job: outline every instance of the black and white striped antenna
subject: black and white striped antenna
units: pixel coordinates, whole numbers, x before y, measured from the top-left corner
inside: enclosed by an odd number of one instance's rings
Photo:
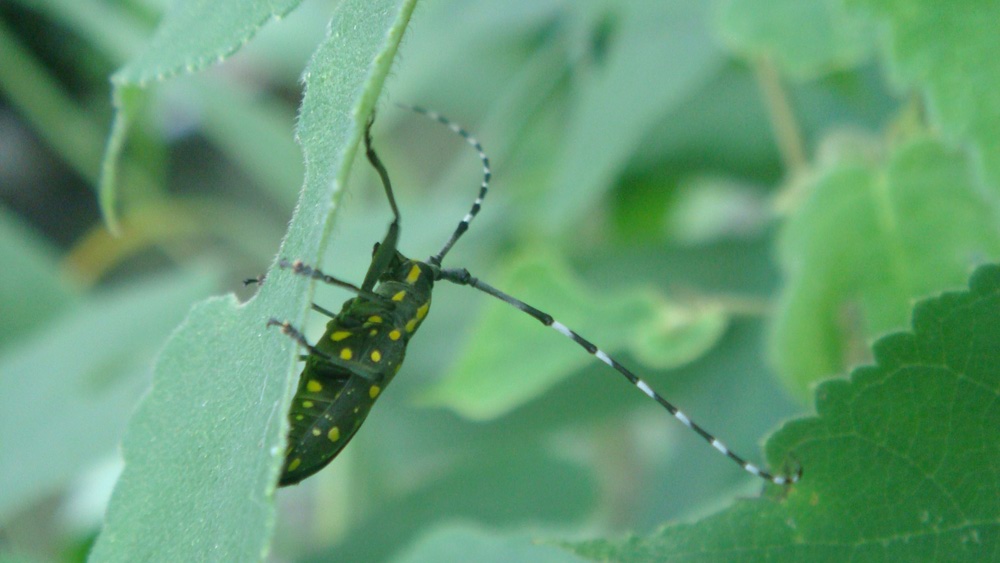
[[[439,252],[429,259],[429,263],[440,266],[444,257],[451,249],[457,241],[468,229],[470,224],[479,212],[484,199],[487,193],[491,176],[491,171],[489,159],[478,140],[464,128],[437,112],[416,106],[397,104],[401,107],[423,115],[444,125],[463,138],[478,154],[482,163],[483,171],[483,177],[478,194],[470,210],[462,219],[449,239]]]
[[[733,451],[721,441],[694,421],[678,408],[653,389],[649,384],[581,335],[556,320],[550,315],[474,277],[464,268],[442,269],[437,274],[438,279],[473,288],[488,294],[518,309],[570,339],[589,353],[622,375],[634,386],[658,403],[683,425],[691,429],[716,450],[730,459],[747,472],[777,485],[788,485],[796,482],[801,478],[802,468],[797,466],[784,474],[773,474],[750,462]],[[428,261],[431,265],[440,267],[444,257],[469,226],[480,210],[484,198],[487,192],[491,174],[489,159],[479,141],[462,127],[439,113],[416,106],[400,106],[424,115],[446,126],[459,135],[476,150],[483,164],[483,178],[477,198],[448,241],[441,250]]]

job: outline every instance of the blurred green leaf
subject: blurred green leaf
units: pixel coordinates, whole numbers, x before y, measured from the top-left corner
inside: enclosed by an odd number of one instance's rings
[[[255,300],[240,307],[231,296],[197,304],[167,345],[155,369],[153,389],[130,422],[124,441],[125,469],[112,497],[104,528],[91,554],[94,561],[176,560],[183,561],[206,559],[244,561],[260,559],[268,549],[274,519],[272,501],[287,431],[286,415],[298,376],[296,343],[264,325],[271,315],[301,325],[309,308],[311,282],[288,272],[275,269]],[[339,5],[326,38],[317,49],[305,73],[306,89],[298,129],[306,163],[305,188],[280,254],[316,263],[326,240],[334,207],[342,192],[367,116],[371,113],[413,9],[413,2],[348,0]]]
[[[582,289],[558,254],[536,246],[512,261],[508,271],[500,275],[496,286],[527,303],[537,305],[611,354],[627,348],[648,366],[662,368],[673,367],[690,361],[713,346],[726,328],[727,315],[719,306],[708,304],[684,306],[666,300],[650,290],[593,295]],[[477,337],[470,341],[450,372],[426,393],[424,400],[430,404],[450,407],[468,418],[484,419],[497,417],[535,398],[557,385],[578,370],[594,362],[594,358],[569,341],[559,342],[560,337],[549,331],[544,332],[531,318],[505,303],[492,302],[473,332]]]
[[[122,68],[112,76],[116,114],[102,164],[100,190],[100,205],[109,229],[116,233],[119,229],[116,207],[116,184],[118,163],[130,125],[136,118],[144,97],[144,89],[150,82],[162,80],[181,73],[192,73],[223,60],[248,42],[261,27],[270,21],[277,20],[299,4],[302,0],[253,0],[249,3],[232,0],[220,2],[211,0],[185,0],[178,3],[167,13],[150,42]]]
[[[574,552],[593,559],[624,561],[847,561],[989,561],[1000,549],[996,524],[1000,519],[1000,403],[996,400],[1000,383],[1000,266],[982,266],[972,277],[969,291],[948,293],[916,305],[912,333],[893,334],[878,341],[873,349],[877,365],[857,369],[849,380],[827,381],[817,392],[817,416],[788,423],[767,445],[771,462],[799,461],[804,469],[803,479],[787,491],[774,487],[765,499],[741,500],[727,510],[692,524],[671,525],[650,536],[571,544]]]
[[[996,64],[997,42],[997,23],[1000,19],[1000,4],[992,0],[971,0],[964,2],[940,2],[936,0],[852,0],[848,3],[874,9],[891,27],[892,71],[899,77],[927,93],[929,119],[962,143],[970,140],[976,147],[989,184],[995,189],[1000,189],[1000,106],[1000,65]]]
[[[0,326],[0,351],[7,350],[17,339],[28,336],[35,329],[42,326],[78,300],[78,293],[65,278],[59,264],[56,250],[4,207],[0,207],[0,264],[9,265],[0,279],[0,308],[3,312],[3,322]]]
[[[683,244],[696,244],[743,237],[762,231],[766,221],[771,218],[771,205],[755,187],[742,184],[733,178],[698,176],[686,178],[678,185],[667,223],[671,237]]]
[[[718,21],[720,32],[734,50],[747,57],[767,57],[779,62],[790,74],[807,78],[835,70],[848,68],[862,62],[870,51],[875,36],[870,23],[858,15],[849,13],[839,0],[720,0]]]
[[[241,88],[241,83],[194,77],[190,81],[192,87],[184,90],[184,94],[192,97],[184,103],[195,107],[204,135],[215,144],[264,188],[271,197],[291,209],[295,202],[302,176],[302,165],[299,151],[292,140],[295,114],[272,98],[255,99]],[[58,23],[87,39],[103,51],[106,56],[117,64],[125,63],[130,55],[141,51],[147,26],[123,6],[109,4],[100,0],[45,0],[31,7],[44,11]],[[99,148],[101,134],[95,131],[91,145]],[[115,151],[121,150],[116,145],[124,140],[124,136],[112,141]],[[118,164],[112,161],[114,167],[109,172],[114,178]],[[125,107],[126,112],[138,111]],[[93,160],[96,169],[99,158]]]
[[[606,17],[607,33],[607,52],[596,55],[600,62],[578,79],[579,94],[570,111],[566,141],[553,173],[552,188],[547,195],[545,224],[552,227],[563,226],[576,219],[614,185],[614,181],[644,137],[661,116],[691,95],[717,71],[724,59],[707,32],[706,4],[679,1],[641,0],[627,3],[608,3]]]
[[[363,518],[356,519],[345,540],[334,548],[313,554],[306,562],[382,560],[397,552],[428,528],[429,523],[450,520],[474,519],[484,525],[500,527],[518,526],[521,522],[566,522],[595,507],[597,499],[596,483],[589,468],[559,459],[531,442],[523,441],[504,448],[480,433],[481,440],[490,444],[471,455],[467,450],[459,463],[441,464],[450,454],[439,452],[433,461],[436,470],[417,487],[408,488],[407,494],[392,498],[377,506],[370,506]],[[420,457],[414,454],[398,474],[389,476],[398,484],[413,478],[408,473],[421,471],[414,463]],[[379,529],[383,539],[373,546],[368,530]],[[348,503],[342,502],[336,507],[341,510],[353,510]],[[360,470],[376,472],[380,467],[366,467]],[[365,481],[356,479],[350,484],[357,486]]]
[[[649,136],[635,151],[631,157],[635,167],[660,176],[675,176],[686,172],[703,174],[705,170],[730,170],[756,178],[767,178],[774,175],[778,160],[777,148],[769,132],[769,119],[753,74],[744,67],[730,64],[721,67],[689,97],[653,122]]]
[[[56,78],[19,40],[0,18],[0,50],[5,54],[0,59],[0,89],[4,94],[6,102],[12,105],[31,122],[38,134],[80,175],[96,185],[98,177],[102,134],[101,127],[77,102],[73,100]]]
[[[100,0],[14,0],[24,6],[44,13],[53,20],[85,38],[88,42],[104,52],[111,60],[124,61],[144,44],[143,29],[135,13],[122,4],[104,2]]]
[[[197,98],[201,105],[201,123],[205,133],[222,150],[266,190],[269,196],[290,210],[294,207],[303,175],[303,167],[300,151],[293,141],[294,112],[272,99],[254,99],[230,85],[203,80],[197,84]]]
[[[393,559],[396,563],[464,563],[468,561],[470,554],[476,554],[476,563],[503,563],[521,561],[529,561],[537,563],[571,563],[583,560],[554,546],[540,545],[532,535],[525,533],[504,533],[492,532],[477,526],[466,524],[449,524],[430,529],[406,552]]]
[[[975,264],[1000,255],[1000,233],[995,222],[996,204],[976,187],[969,162],[961,153],[947,149],[935,141],[925,139],[911,142],[897,150],[883,166],[841,163],[816,181],[807,200],[788,221],[780,240],[780,260],[789,278],[773,333],[773,356],[781,373],[799,393],[805,394],[813,382],[847,371],[851,367],[868,360],[865,344],[873,338],[906,325],[912,301],[940,290],[958,286]]]
[[[130,85],[145,86],[154,81],[160,81],[180,73],[193,73],[220,62],[240,49],[267,23],[279,20],[299,4],[302,0],[252,0],[248,2],[201,0],[183,0],[176,3],[166,12],[155,33],[143,49],[111,78],[116,86]]]
[[[84,468],[113,453],[127,419],[147,384],[148,364],[172,329],[181,321],[191,302],[208,294],[215,282],[210,275],[175,275],[153,279],[90,299],[77,308],[69,309],[44,332],[0,358],[0,474],[5,485],[0,496],[0,523],[20,508],[56,490]]]
[[[13,553],[0,553],[0,563],[46,563],[45,560],[37,557],[25,554]]]

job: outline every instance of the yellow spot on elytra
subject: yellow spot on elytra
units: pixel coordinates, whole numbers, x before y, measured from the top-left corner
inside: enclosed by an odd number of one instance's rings
[[[335,342],[343,340],[351,336],[351,332],[345,331],[335,331],[331,336],[331,340],[335,341]]]
[[[301,462],[301,458],[295,458],[288,466],[287,471],[291,472],[295,470],[300,466]]]
[[[327,435],[330,441],[337,442],[340,438],[340,434],[339,427],[335,426],[329,430]]]
[[[369,336],[374,336],[378,333],[377,329],[371,329],[369,333]]]
[[[344,347],[340,352],[339,357],[343,360],[351,360],[353,356],[352,350],[349,348]]]
[[[307,409],[311,409],[314,405],[315,404],[311,401],[302,401],[302,406]]]
[[[376,398],[379,394],[381,390],[377,385],[374,385],[370,387],[369,391],[369,395],[372,399]]]
[[[407,276],[405,281],[410,284],[415,283],[419,278],[421,274],[421,270],[418,265],[414,264],[411,269]]]
[[[322,391],[322,387],[321,383],[316,380],[309,380],[306,387],[309,392],[316,393]]]
[[[297,421],[301,421],[304,420],[304,416],[300,414],[298,415],[296,415],[295,418]]]
[[[382,356],[379,350],[376,350],[372,351],[370,356],[372,361],[377,363],[378,361],[379,363],[382,358]]]
[[[407,291],[404,290],[397,292],[391,299],[398,302],[402,301],[405,297],[406,296],[406,292]]]
[[[424,304],[417,309],[416,316],[417,320],[423,320],[426,316],[429,310],[430,302]]]
[[[412,332],[415,330],[417,322],[418,322],[416,318],[414,318],[407,322],[405,329],[408,332]]]
[[[382,323],[383,321],[382,317],[381,317],[377,315],[373,315],[368,318],[368,322],[373,323]]]
[[[399,330],[393,329],[389,334],[389,338],[394,341],[398,340],[401,336],[401,334]]]
[[[318,428],[313,428],[312,430],[312,434],[315,436],[320,436],[321,432],[322,431]]]

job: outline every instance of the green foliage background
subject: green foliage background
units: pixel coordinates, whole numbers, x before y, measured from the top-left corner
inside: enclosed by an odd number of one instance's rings
[[[918,300],[966,287],[975,267],[1000,258],[998,195],[1000,72],[992,44],[1000,9],[990,2],[913,0],[522,1],[426,0],[399,0],[288,1],[14,0],[0,4],[0,259],[0,310],[0,560],[37,561],[244,560],[353,561],[580,560],[888,559],[984,560],[998,555],[998,480],[997,271],[984,267],[967,290],[914,306]],[[274,315],[319,334],[323,319],[307,313],[311,300],[335,310],[348,294],[274,270],[256,297],[238,281],[267,271],[276,256],[301,259],[358,282],[390,216],[373,174],[355,154],[364,118],[377,107],[376,144],[392,175],[403,216],[402,252],[421,258],[437,250],[471,203],[479,179],[478,160],[458,138],[392,102],[415,103],[440,110],[474,131],[493,160],[494,187],[471,230],[447,260],[553,314],[609,351],[737,451],[776,470],[801,462],[805,479],[791,489],[764,488],[571,343],[508,307],[463,288],[442,287],[400,373],[350,447],[326,470],[296,487],[275,491],[288,401],[299,371],[294,344],[263,324]]]

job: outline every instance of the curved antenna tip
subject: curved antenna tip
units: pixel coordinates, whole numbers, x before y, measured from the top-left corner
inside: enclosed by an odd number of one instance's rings
[[[419,106],[400,103],[397,102],[397,106],[416,112],[444,125],[464,139],[471,147],[477,151],[482,163],[483,177],[478,194],[470,210],[463,218],[449,239],[439,252],[431,257],[428,261],[434,264],[440,266],[445,256],[463,234],[467,231],[470,224],[479,212],[488,190],[492,174],[489,159],[479,141],[470,133],[458,124],[439,113]]]

